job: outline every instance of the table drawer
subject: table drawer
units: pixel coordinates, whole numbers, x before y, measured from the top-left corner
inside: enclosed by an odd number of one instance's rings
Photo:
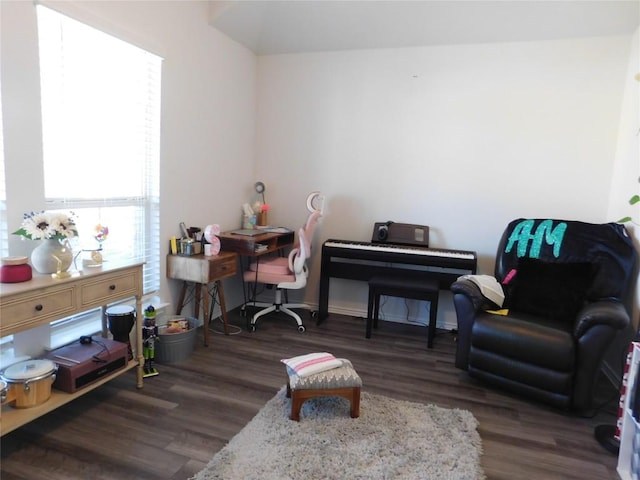
[[[92,282],[88,282],[82,285],[80,296],[82,308],[87,308],[94,305],[101,306],[125,298],[137,295],[139,292],[139,280],[135,270],[130,272],[122,272],[105,277],[101,277],[98,281]]]
[[[220,257],[220,261],[214,262],[209,262],[209,281],[217,280],[233,276],[237,273],[237,257],[234,255]]]
[[[34,327],[76,313],[76,291],[72,286],[45,293],[38,293],[17,298],[13,301],[3,302],[0,308],[0,336],[11,334],[15,332]]]

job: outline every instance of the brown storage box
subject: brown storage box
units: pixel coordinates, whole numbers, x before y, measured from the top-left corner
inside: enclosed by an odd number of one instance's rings
[[[101,378],[125,367],[128,362],[128,344],[100,337],[92,337],[91,343],[81,344],[79,341],[49,352],[45,357],[55,362],[59,366],[53,387],[68,393],[72,393],[97,381]]]

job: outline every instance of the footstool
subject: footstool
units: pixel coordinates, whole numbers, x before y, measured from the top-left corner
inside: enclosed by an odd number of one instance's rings
[[[290,420],[299,421],[302,404],[309,399],[322,396],[337,396],[349,399],[351,406],[350,417],[355,418],[359,417],[360,397],[362,382],[350,361],[345,359],[339,359],[343,362],[342,366],[304,377],[300,377],[294,373],[289,375],[286,396],[291,399],[291,409]]]

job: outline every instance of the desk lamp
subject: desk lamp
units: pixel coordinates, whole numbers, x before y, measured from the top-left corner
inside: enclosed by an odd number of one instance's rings
[[[266,204],[265,200],[265,196],[264,193],[266,188],[264,183],[260,181],[259,181],[255,183],[254,187],[256,192],[261,195],[263,205]]]

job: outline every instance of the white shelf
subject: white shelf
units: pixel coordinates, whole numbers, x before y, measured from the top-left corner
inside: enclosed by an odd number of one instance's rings
[[[633,417],[632,409],[630,407],[636,388],[640,388],[640,385],[636,385],[640,379],[638,376],[638,370],[640,362],[640,343],[633,343],[632,357],[627,380],[627,388],[624,400],[623,411],[622,426],[620,438],[620,448],[618,458],[617,470],[618,474],[622,480],[627,480],[638,479],[640,475],[640,425]]]

